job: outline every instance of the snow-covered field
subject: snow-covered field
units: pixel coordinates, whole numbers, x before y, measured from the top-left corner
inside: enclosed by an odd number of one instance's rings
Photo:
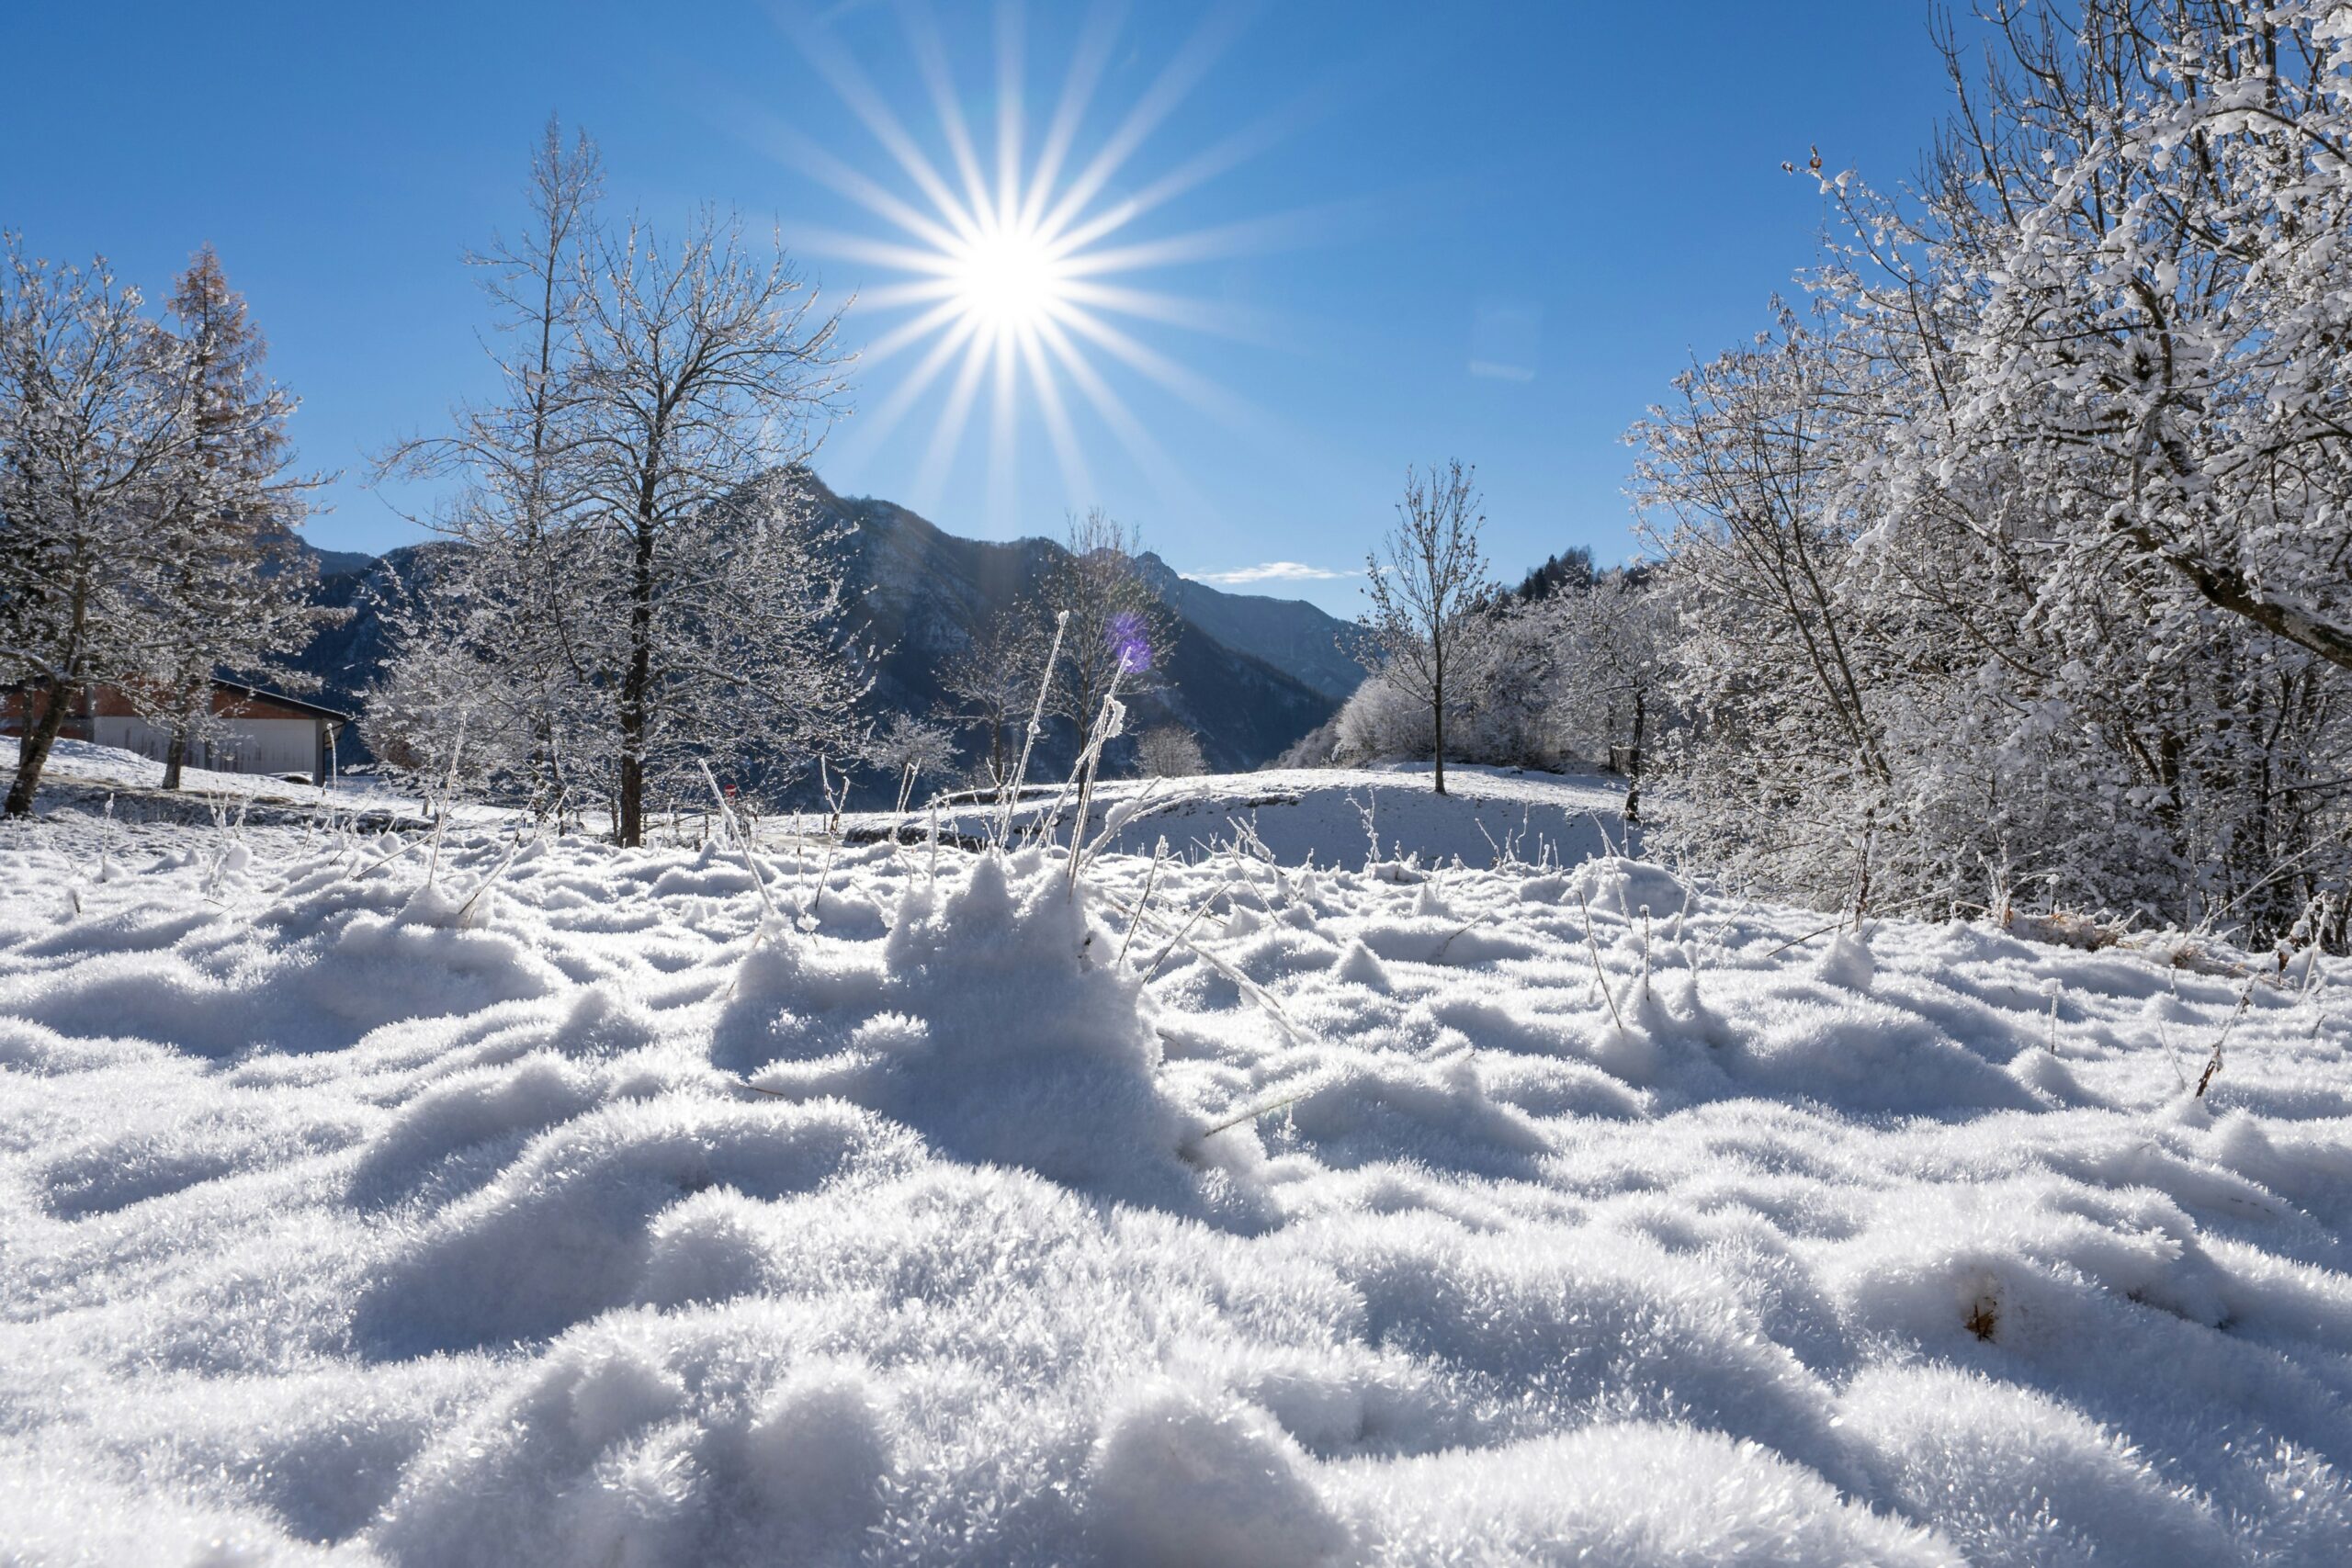
[[[255,809],[416,817],[423,807],[414,792],[403,793],[370,773],[339,775],[325,788],[277,774],[222,772],[185,767],[175,818],[202,818],[211,808],[233,818],[251,814]],[[44,799],[66,795],[94,803],[110,794],[118,795],[126,818],[152,816],[136,803],[159,799],[165,769],[162,761],[125,750],[62,738],[55,741],[41,776]],[[0,737],[0,762],[13,778],[20,744],[15,738]],[[496,815],[483,808],[461,806],[458,814],[470,820],[486,820]]]
[[[1886,922],[1856,942],[1813,914],[1695,897],[1655,865],[1609,855],[1598,785],[1465,775],[1462,805],[1380,795],[1381,864],[1365,869],[1365,778],[1306,774],[1220,779],[1091,865],[1073,897],[1060,856],[770,841],[755,882],[732,848],[616,850],[470,827],[431,853],[316,831],[111,825],[78,808],[0,840],[0,1562],[527,1563],[2340,1563],[2352,1557],[2352,998],[2332,975],[2244,977],[2225,953],[2074,952],[1984,928]],[[1273,860],[1187,850],[1233,838],[1251,802]],[[2188,1090],[2226,1029],[2225,1062],[2202,1103]],[[1524,863],[1493,868],[1508,816]]]
[[[1460,859],[1469,865],[1491,866],[1506,856],[1532,863],[1570,863],[1621,849],[1622,782],[1457,765],[1449,770],[1449,797],[1434,796],[1426,763],[1376,768],[1281,770],[1196,779],[1105,781],[1098,789],[1090,820],[1098,827],[1125,806],[1108,847],[1148,857],[1164,839],[1170,853],[1196,858],[1250,838],[1283,864],[1358,865],[1415,854],[1425,863]],[[1014,817],[1023,824],[1049,817],[1066,823],[1076,812],[1066,787],[1053,785],[1026,792]],[[941,832],[984,838],[998,811],[988,804],[967,804],[941,813]],[[922,838],[931,830],[929,816],[916,811],[901,818],[869,813],[860,822],[899,826],[907,838]]]

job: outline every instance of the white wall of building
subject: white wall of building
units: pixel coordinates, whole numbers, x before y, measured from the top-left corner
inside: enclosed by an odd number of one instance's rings
[[[310,719],[239,717],[224,720],[210,736],[191,739],[186,765],[218,772],[279,774],[291,773],[311,774],[318,765],[318,721]],[[126,750],[160,761],[166,759],[170,739],[169,730],[132,716],[98,716],[91,719],[93,742]]]

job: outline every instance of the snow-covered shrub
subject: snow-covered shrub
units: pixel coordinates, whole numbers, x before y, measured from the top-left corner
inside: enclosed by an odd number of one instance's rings
[[[1451,761],[1555,767],[1566,759],[1555,714],[1555,639],[1547,622],[1533,613],[1489,605],[1454,626],[1444,709],[1446,756]],[[1371,761],[1430,758],[1435,747],[1435,709],[1426,692],[1385,665],[1374,669],[1336,715],[1328,754],[1315,761],[1349,765]]]
[[[1208,768],[1196,737],[1180,724],[1166,723],[1146,729],[1137,739],[1137,760],[1141,772],[1148,777],[1183,777],[1203,774]]]
[[[1398,758],[1426,758],[1432,752],[1434,729],[1428,701],[1400,691],[1376,671],[1357,687],[1334,718],[1335,733],[1329,761],[1340,765]]]
[[[899,713],[867,739],[862,750],[863,758],[898,786],[898,810],[905,810],[922,777],[943,774],[954,765],[956,750],[952,734],[944,726],[929,723]]]

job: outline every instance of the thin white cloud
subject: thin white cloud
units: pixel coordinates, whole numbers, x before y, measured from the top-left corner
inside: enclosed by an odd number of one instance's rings
[[[1475,378],[1523,384],[1536,378],[1544,315],[1543,308],[1528,301],[1489,299],[1480,302],[1474,312],[1467,370]]]
[[[1273,581],[1298,581],[1342,580],[1359,576],[1360,572],[1328,570],[1293,561],[1273,561],[1219,572],[1193,572],[1185,575],[1195,581],[1227,585]]]

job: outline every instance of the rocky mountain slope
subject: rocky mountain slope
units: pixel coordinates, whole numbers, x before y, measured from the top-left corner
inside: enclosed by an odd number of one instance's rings
[[[1035,596],[1063,548],[1043,538],[998,543],[961,539],[888,500],[839,498],[819,486],[819,506],[847,529],[852,597],[882,652],[875,693],[875,712],[929,714],[943,703],[939,671],[990,617]],[[1146,557],[1144,569],[1183,625],[1161,668],[1167,683],[1136,708],[1138,725],[1170,717],[1196,733],[1211,767],[1224,771],[1261,765],[1329,716],[1338,704],[1329,672],[1312,678],[1285,656],[1309,640],[1297,612],[1321,618],[1326,647],[1347,627],[1312,606],[1227,595],[1176,578],[1157,558]],[[1060,761],[1075,740],[1067,733],[1047,736],[1048,761]]]

